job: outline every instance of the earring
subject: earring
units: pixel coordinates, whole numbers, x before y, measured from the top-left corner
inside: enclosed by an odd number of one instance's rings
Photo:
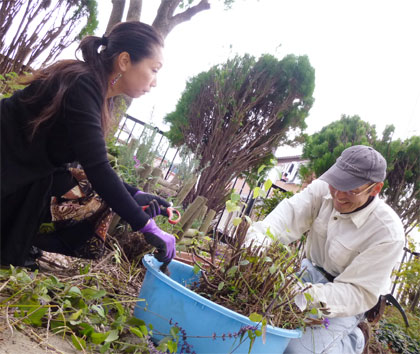
[[[122,76],[121,72],[120,74],[119,72],[111,82],[110,84],[112,88],[114,85],[115,85]]]

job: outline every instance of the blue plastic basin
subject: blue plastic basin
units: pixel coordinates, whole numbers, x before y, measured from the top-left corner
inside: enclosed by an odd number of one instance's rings
[[[217,304],[199,295],[184,286],[199,280],[200,274],[194,274],[193,267],[174,260],[169,264],[170,278],[159,270],[161,264],[151,255],[146,255],[143,259],[143,263],[147,269],[146,275],[140,291],[139,298],[146,300],[137,302],[134,312],[135,317],[143,320],[148,324],[153,324],[153,338],[159,340],[163,338],[159,333],[168,335],[175,322],[186,331],[188,345],[192,345],[194,350],[197,354],[208,353],[229,353],[235,348],[234,353],[248,353],[249,347],[249,338],[237,348],[240,338],[229,338],[228,334],[237,332],[244,326],[253,326],[257,325],[246,317]],[[299,338],[303,333],[299,330],[290,330],[267,326],[266,341],[264,345],[261,337],[257,337],[252,348],[252,353],[283,353],[291,338]],[[225,340],[219,337],[225,334]],[[213,339],[214,332],[217,337]],[[248,338],[246,333],[244,338]],[[182,345],[178,345],[179,350]]]

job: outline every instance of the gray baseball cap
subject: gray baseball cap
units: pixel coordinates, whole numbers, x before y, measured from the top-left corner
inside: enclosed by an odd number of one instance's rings
[[[386,161],[382,155],[371,147],[360,145],[356,145],[345,149],[332,167],[331,167],[323,174],[318,178],[330,184],[334,188],[341,191],[349,191],[368,183],[385,181],[387,165]]]

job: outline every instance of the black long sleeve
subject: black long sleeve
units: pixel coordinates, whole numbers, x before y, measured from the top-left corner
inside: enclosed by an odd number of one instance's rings
[[[102,102],[96,86],[93,81],[88,78],[81,78],[69,92],[66,100],[65,113],[65,120],[71,147],[77,159],[83,167],[90,182],[95,190],[107,203],[113,210],[131,225],[134,230],[142,228],[147,222],[150,217],[140,208],[132,197],[132,186],[129,190],[109,164],[104,137],[102,132],[101,123],[101,110]]]
[[[124,182],[123,183],[126,189],[132,197],[133,196],[139,191],[137,188],[136,188]]]

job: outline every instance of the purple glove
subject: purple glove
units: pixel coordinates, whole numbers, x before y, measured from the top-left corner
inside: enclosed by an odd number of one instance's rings
[[[162,198],[156,195],[147,193],[141,191],[137,191],[134,195],[133,197],[139,206],[144,206],[149,205],[149,204],[152,200],[156,200],[160,206],[169,207],[172,205],[169,202]]]
[[[158,251],[155,255],[156,259],[161,262],[168,263],[174,258],[175,254],[175,237],[163,231],[158,227],[153,219],[149,219],[148,223],[142,229],[138,230],[143,233],[147,242],[156,248]]]

